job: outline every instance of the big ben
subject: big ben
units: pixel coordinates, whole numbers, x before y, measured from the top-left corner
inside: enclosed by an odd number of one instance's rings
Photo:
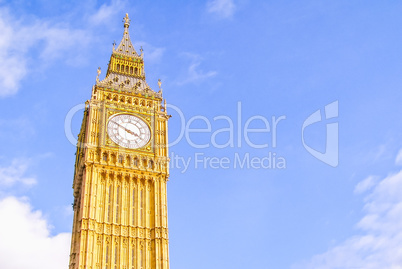
[[[91,99],[86,103],[82,125],[78,140],[73,186],[74,204],[74,216],[69,269],[95,268],[110,269],[169,269],[168,242],[167,195],[166,187],[169,175],[169,163],[167,143],[167,123],[169,116],[166,111],[166,102],[163,102],[161,85],[159,81],[159,91],[151,90],[145,79],[143,52],[137,53],[130,39],[129,32],[130,20],[127,14],[124,19],[124,31],[122,40],[118,46],[114,44],[105,79],[99,80],[100,68],[95,84],[92,89]]]

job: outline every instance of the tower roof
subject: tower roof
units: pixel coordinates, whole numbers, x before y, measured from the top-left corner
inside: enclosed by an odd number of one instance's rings
[[[145,79],[144,64],[142,49],[141,50],[141,55],[138,55],[130,39],[129,32],[130,20],[127,13],[123,19],[124,25],[124,30],[123,37],[118,47],[113,46],[113,51],[108,66],[106,76],[103,80],[99,81],[100,69],[98,69],[98,74],[96,82],[96,86],[104,87],[110,89],[118,89],[124,91],[137,93],[147,95],[152,95],[161,99],[162,95],[161,89],[157,94],[150,88]]]
[[[129,31],[130,21],[131,21],[128,16],[128,14],[127,12],[123,20],[124,24],[124,30],[123,37],[119,45],[116,49],[113,50],[113,52],[117,52],[117,53],[129,56],[139,56],[135,50],[135,49],[132,43],[129,35]]]

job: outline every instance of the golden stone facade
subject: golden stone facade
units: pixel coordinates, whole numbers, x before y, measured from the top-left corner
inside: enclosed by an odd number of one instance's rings
[[[73,187],[74,193],[74,216],[69,269],[95,268],[110,269],[169,269],[168,242],[167,196],[166,188],[169,175],[169,163],[167,143],[167,122],[169,117],[162,102],[162,90],[155,92],[147,84],[145,80],[143,53],[137,54],[131,42],[128,31],[130,22],[127,14],[124,20],[124,32],[122,41],[117,48],[113,47],[113,51],[105,79],[99,80],[100,68],[96,83],[93,87],[91,99],[86,104],[81,130],[78,139]]]

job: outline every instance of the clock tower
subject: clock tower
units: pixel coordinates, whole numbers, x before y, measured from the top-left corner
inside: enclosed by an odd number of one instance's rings
[[[105,79],[99,81],[100,69],[93,89],[91,99],[86,103],[82,125],[78,140],[73,186],[74,204],[74,216],[69,269],[95,268],[104,269],[169,269],[168,245],[167,192],[166,186],[169,175],[169,163],[167,143],[167,122],[170,116],[166,112],[166,102],[162,103],[162,92],[160,80],[158,92],[151,90],[145,79],[143,51],[138,55],[130,39],[129,32],[130,21],[127,13],[124,19],[124,35],[117,49],[114,44]]]

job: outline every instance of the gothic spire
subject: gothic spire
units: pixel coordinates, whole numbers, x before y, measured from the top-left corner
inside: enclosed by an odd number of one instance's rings
[[[123,37],[117,48],[114,41],[113,46],[113,51],[108,66],[105,78],[101,81],[97,81],[97,86],[108,87],[112,89],[117,89],[131,91],[143,92],[149,95],[152,90],[147,83],[145,79],[143,52],[141,47],[141,55],[138,55],[130,39],[129,32],[130,20],[127,13],[123,19],[124,27],[124,32]],[[159,94],[154,92],[155,96],[162,96],[162,91],[160,90]]]
[[[137,56],[139,56],[135,50],[133,45],[130,39],[129,32],[130,21],[131,21],[128,16],[128,14],[127,12],[124,18],[123,17],[124,26],[124,30],[123,37],[119,45],[115,50],[114,48],[114,52],[128,56],[132,57],[133,56],[139,57]]]

